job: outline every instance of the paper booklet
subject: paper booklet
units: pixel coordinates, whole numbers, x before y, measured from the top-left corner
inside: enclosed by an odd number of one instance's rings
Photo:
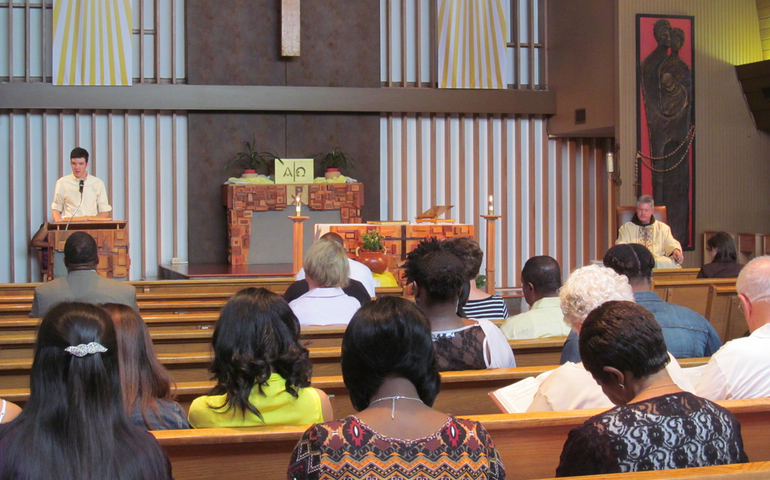
[[[684,374],[690,381],[693,387],[697,385],[707,365],[703,365],[695,367],[683,368],[682,371]]]
[[[493,400],[503,413],[524,413],[530,405],[540,385],[554,370],[550,370],[541,374],[537,377],[528,377],[510,385],[488,393],[491,399]]]

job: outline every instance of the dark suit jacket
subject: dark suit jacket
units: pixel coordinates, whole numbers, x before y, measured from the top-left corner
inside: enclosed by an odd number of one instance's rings
[[[103,303],[115,303],[128,305],[138,311],[135,288],[128,283],[105,278],[92,270],[78,270],[67,273],[69,275],[42,284],[35,288],[30,318],[40,318],[55,304],[65,301],[76,301],[96,304]]]

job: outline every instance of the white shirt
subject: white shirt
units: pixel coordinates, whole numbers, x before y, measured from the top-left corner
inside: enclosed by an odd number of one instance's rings
[[[732,399],[740,399],[770,397],[770,324],[766,324],[756,330],[748,337],[740,338],[729,341],[713,354],[703,373],[696,387],[696,394],[713,401]]]
[[[360,307],[359,301],[345,294],[341,288],[314,288],[288,304],[299,320],[301,326],[316,325],[344,325],[348,324],[353,315]]]
[[[543,338],[557,336],[567,336],[572,329],[563,322],[563,313],[561,309],[559,296],[555,297],[544,297],[534,303],[529,311],[510,317],[506,320],[500,328],[508,339],[526,339]]]
[[[540,386],[526,412],[551,411],[570,410],[596,408],[611,408],[615,406],[604,394],[601,388],[591,374],[584,367],[582,363],[577,364],[568,362],[556,369],[547,376]],[[670,362],[665,368],[676,385],[683,390],[691,393],[695,390],[676,359],[669,353]]]
[[[362,283],[366,289],[371,298],[376,296],[375,287],[375,282],[371,270],[363,264],[352,259],[348,258],[349,266],[349,277]],[[296,275],[296,280],[300,280],[305,279],[305,272],[303,267]]]
[[[93,175],[89,175],[84,179],[84,185],[81,205],[80,182],[72,173],[57,180],[55,188],[54,199],[51,205],[52,210],[62,212],[62,217],[83,216],[96,216],[102,212],[110,212],[112,209],[109,203],[104,183],[99,179]]]

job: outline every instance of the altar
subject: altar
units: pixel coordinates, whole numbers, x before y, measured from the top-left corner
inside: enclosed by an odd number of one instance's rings
[[[383,243],[385,247],[388,264],[388,271],[393,274],[400,286],[405,286],[406,282],[404,278],[402,266],[406,259],[406,255],[414,249],[421,240],[432,237],[443,240],[459,237],[474,237],[474,226],[470,224],[394,224],[386,222],[375,222],[366,224],[316,224],[313,235],[315,239],[328,232],[338,233],[344,240],[346,252],[350,258],[356,259],[356,251],[362,244],[361,235],[366,232],[376,230],[384,237]]]

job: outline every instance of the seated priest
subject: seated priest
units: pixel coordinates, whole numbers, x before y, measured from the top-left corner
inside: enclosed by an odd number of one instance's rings
[[[643,195],[637,200],[636,213],[630,222],[626,223],[620,227],[616,245],[633,243],[640,244],[648,248],[655,257],[655,269],[676,268],[684,259],[680,242],[673,237],[669,226],[655,219],[653,214],[654,208],[654,199],[648,195]]]

